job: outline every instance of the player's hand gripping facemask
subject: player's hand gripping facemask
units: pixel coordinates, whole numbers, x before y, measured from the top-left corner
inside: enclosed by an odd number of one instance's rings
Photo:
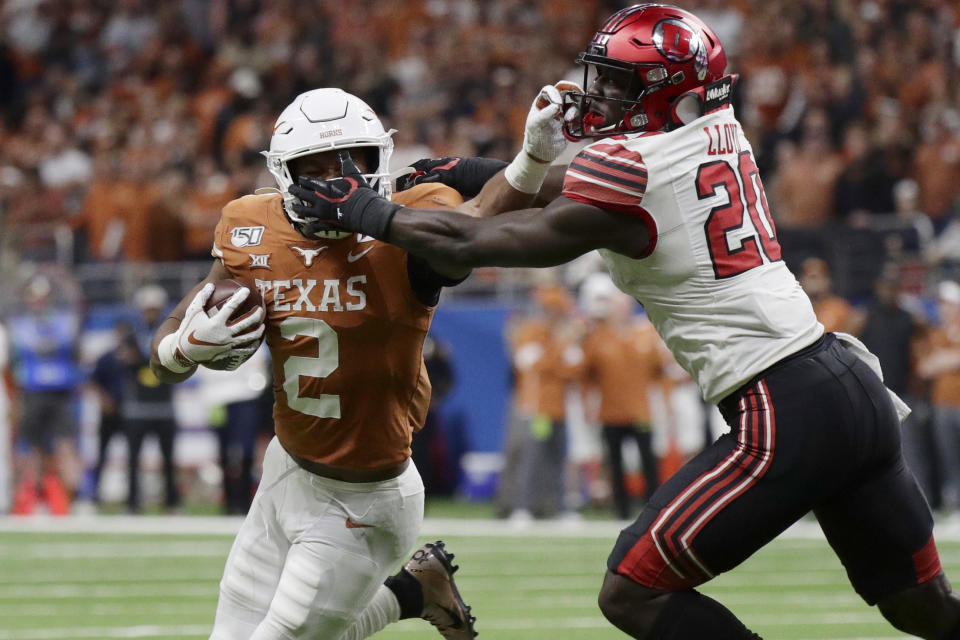
[[[343,177],[327,180],[300,175],[297,185],[291,185],[290,193],[302,202],[293,206],[294,211],[308,221],[302,227],[301,232],[309,236],[319,230],[335,229],[362,233],[380,239],[385,239],[392,217],[401,206],[393,203],[371,188],[354,163],[348,151],[338,152]]]

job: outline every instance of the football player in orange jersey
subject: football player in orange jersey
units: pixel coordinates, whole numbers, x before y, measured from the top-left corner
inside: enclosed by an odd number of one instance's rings
[[[243,197],[226,205],[216,231],[211,272],[182,301],[154,336],[151,365],[161,380],[176,383],[189,377],[199,365],[232,370],[252,354],[263,335],[273,357],[276,435],[265,453],[261,483],[225,565],[212,640],[317,638],[351,640],[368,637],[399,618],[422,617],[431,622],[446,639],[471,639],[474,620],[454,585],[452,557],[440,542],[421,547],[396,575],[388,576],[415,544],[423,517],[423,484],[410,456],[411,435],[422,427],[431,394],[421,351],[442,286],[457,284],[470,270],[425,260],[364,234],[352,234],[298,215],[290,188],[303,175],[323,179],[341,176],[341,162],[357,165],[380,196],[391,197],[388,164],[393,144],[374,112],[361,100],[336,88],[304,92],[278,118],[266,159],[280,189]],[[529,111],[523,152],[505,173],[499,171],[506,163],[478,158],[426,164],[410,188],[393,196],[395,202],[422,209],[454,208],[464,213],[493,213],[529,205],[538,189],[516,190],[512,185],[520,174],[526,187],[542,178],[565,144],[556,116],[562,99],[554,87],[547,87]],[[226,278],[239,278],[260,290],[266,305],[229,325],[227,321],[250,292],[242,287],[214,314],[203,312],[216,282]],[[441,176],[470,197],[483,187],[475,199],[464,203],[461,193],[437,180]]]

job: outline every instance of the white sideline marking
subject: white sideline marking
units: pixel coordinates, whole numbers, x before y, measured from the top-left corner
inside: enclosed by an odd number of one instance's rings
[[[136,638],[162,636],[206,635],[210,633],[210,627],[206,625],[141,625],[129,627],[109,627],[25,629],[13,631],[0,631],[0,640],[64,640],[78,638]]]
[[[197,535],[235,535],[243,519],[235,516],[173,516],[79,515],[63,517],[43,516],[16,517],[12,516],[0,516],[0,532],[100,533],[106,534]],[[621,530],[629,525],[630,521],[555,521],[551,520],[537,521],[522,526],[515,526],[502,520],[483,519],[425,518],[421,532],[424,537],[451,536],[555,538],[596,538],[615,539]],[[819,539],[823,536],[817,523],[802,520],[786,531],[781,537],[801,539]],[[956,528],[960,536],[960,525]]]
[[[132,542],[93,542],[59,543],[45,542],[41,540],[28,545],[0,543],[0,558],[7,557],[20,559],[33,558],[144,558],[167,557],[199,557],[224,558],[229,547],[224,543],[214,542],[179,542],[173,541],[160,543]]]
[[[0,532],[89,533],[115,534],[232,536],[236,534],[243,519],[236,516],[172,516],[82,515],[62,517],[44,516],[18,517],[6,515],[0,517]],[[615,540],[621,530],[629,525],[630,521],[588,521],[544,520],[517,526],[503,520],[481,519],[425,518],[421,533],[423,537],[461,536],[467,537],[566,538],[597,538]],[[817,522],[804,519],[793,525],[777,538],[786,540],[823,540],[824,536]],[[939,518],[934,534],[937,540],[960,542],[960,515]]]
[[[40,516],[18,517],[6,515],[0,517],[0,532],[90,533],[168,535],[196,535],[233,536],[238,530],[243,519],[236,516],[170,516],[82,515],[62,517]],[[486,519],[425,518],[421,533],[425,537],[443,536],[543,538],[600,538],[614,540],[622,529],[629,525],[630,521],[588,521],[544,520],[517,526],[503,520]],[[788,540],[820,540],[824,538],[818,522],[804,519],[793,525],[777,538]],[[935,530],[936,540],[960,541],[960,515],[938,518]]]
[[[0,587],[0,601],[7,600],[17,601],[27,598],[39,598],[60,600],[100,598],[108,598],[116,600],[150,598],[180,599],[199,597],[216,598],[218,591],[216,581],[209,584],[173,583],[159,587],[149,584],[124,584],[116,585],[94,584],[34,585],[8,586]]]

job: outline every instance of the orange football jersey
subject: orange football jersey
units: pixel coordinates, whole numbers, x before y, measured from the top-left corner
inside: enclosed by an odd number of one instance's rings
[[[518,411],[528,415],[547,415],[551,420],[558,421],[565,419],[566,389],[568,383],[575,381],[581,372],[580,363],[568,363],[563,354],[569,344],[555,335],[556,331],[541,319],[529,319],[521,322],[512,332],[511,347],[515,378],[514,402]]]
[[[409,457],[412,433],[423,426],[430,397],[430,385],[420,351],[434,312],[416,298],[408,279],[406,251],[358,233],[338,240],[306,239],[291,226],[283,211],[279,193],[243,196],[224,207],[216,232],[213,252],[233,275],[258,287],[267,307],[266,342],[272,354],[275,392],[274,419],[277,437],[288,452],[313,461],[342,468],[369,469],[396,464]],[[464,201],[455,190],[440,184],[419,185],[394,196],[394,202],[417,208],[453,208]]]
[[[602,321],[592,327],[583,342],[587,382],[599,391],[600,401],[598,419],[603,425],[624,425],[649,424],[651,419],[649,396],[649,388],[660,381],[661,359],[657,344],[659,340],[654,328],[648,323],[639,326],[617,327]]]
[[[960,371],[953,370],[943,372],[934,377],[931,398],[935,406],[950,408],[960,407]],[[951,350],[960,349],[960,341],[943,327],[936,327],[930,331],[927,340],[927,348],[934,353],[945,350]]]

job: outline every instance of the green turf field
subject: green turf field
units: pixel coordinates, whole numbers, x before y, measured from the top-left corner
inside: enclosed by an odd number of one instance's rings
[[[166,534],[132,533],[79,533],[16,530],[0,532],[0,639],[146,638],[163,639],[206,638],[212,621],[220,572],[232,537],[227,533]],[[531,530],[519,535],[501,523],[477,521],[476,527],[460,521],[456,527],[427,523],[431,539],[442,529],[456,532],[444,538],[462,566],[457,579],[466,601],[474,606],[481,637],[526,640],[570,639],[599,640],[625,637],[604,622],[594,602],[612,539],[603,526],[581,533],[574,529],[548,531],[564,535],[541,537]],[[848,586],[841,567],[822,540],[789,538],[776,541],[731,575],[719,577],[705,591],[726,603],[766,639],[884,639],[905,637],[885,624],[875,609],[867,608]],[[402,640],[440,637],[422,620],[405,621],[376,636],[377,640]],[[941,543],[942,558],[948,571],[960,576],[960,542]]]

